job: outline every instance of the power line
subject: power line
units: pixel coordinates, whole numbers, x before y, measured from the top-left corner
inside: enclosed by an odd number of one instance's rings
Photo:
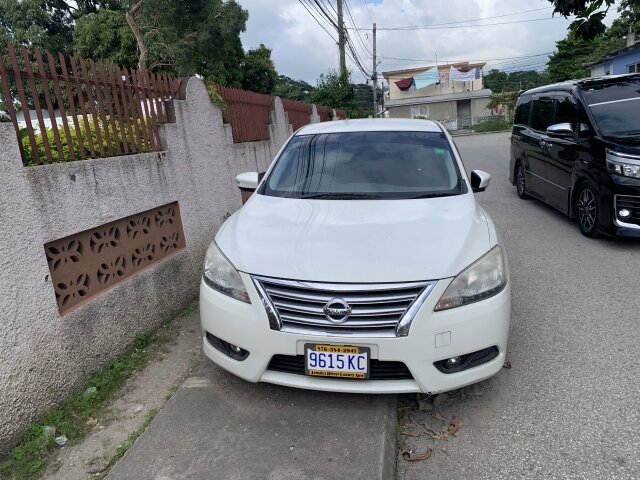
[[[363,46],[365,54],[370,58],[372,58],[372,54],[370,50],[369,50],[360,33],[360,29],[358,28],[352,13],[352,9],[348,0],[345,0],[345,4],[349,18],[350,18],[354,28],[353,29],[356,33],[358,39],[360,40],[360,44]]]
[[[548,55],[552,54],[554,52],[547,52],[539,54],[525,56],[511,57],[506,57],[495,59],[487,59],[477,60],[477,62],[487,62],[503,60],[511,60],[529,58],[541,56]],[[397,60],[401,61],[422,62],[435,62],[435,59],[415,59],[403,58],[391,57],[385,56],[384,59]],[[466,60],[452,60],[447,63],[462,63],[466,62]]]
[[[526,23],[562,19],[562,17],[544,17],[542,18],[504,22],[500,22],[484,24],[474,25],[439,26],[431,25],[433,26],[423,26],[401,27],[382,27],[377,30],[392,31],[404,31],[427,30],[441,30],[450,29],[473,28],[506,25]],[[372,30],[370,29],[362,28],[361,30]]]
[[[311,16],[326,33],[331,37],[333,41],[337,43],[337,41],[333,36],[325,27],[309,8],[307,6],[304,2],[303,0],[298,0],[301,5],[308,11]]]
[[[543,7],[536,9],[523,11],[500,15],[475,19],[471,19],[451,22],[447,22],[438,24],[431,24],[423,26],[417,26],[399,27],[402,28],[413,28],[430,27],[439,26],[452,25],[469,22],[473,22],[507,17],[520,15],[539,11],[552,9],[554,7]],[[379,30],[384,28],[378,28]]]
[[[372,23],[374,22],[374,21],[370,8],[370,6],[367,0],[363,0],[366,9],[369,15],[369,17]]]

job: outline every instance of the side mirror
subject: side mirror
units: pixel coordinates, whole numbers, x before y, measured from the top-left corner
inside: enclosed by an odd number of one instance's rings
[[[245,172],[236,176],[236,181],[237,185],[241,192],[242,199],[243,205],[251,195],[256,189],[258,185],[259,181],[259,177],[258,172]]]
[[[546,134],[551,137],[560,138],[572,137],[574,133],[571,123],[560,123],[549,126],[546,130]]]
[[[471,186],[473,192],[484,192],[489,185],[491,178],[490,174],[486,172],[479,170],[473,170],[471,173]]]
[[[586,124],[584,123],[580,123],[578,130],[580,139],[581,138],[587,138],[591,136],[592,135],[590,127]]]

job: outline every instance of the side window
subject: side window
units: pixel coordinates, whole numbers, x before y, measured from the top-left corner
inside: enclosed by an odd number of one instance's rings
[[[541,131],[546,131],[547,127],[551,124],[553,111],[553,100],[549,97],[541,97],[534,100],[532,109],[531,128]]]
[[[571,95],[559,95],[556,99],[555,119],[553,124],[566,123],[570,123],[573,129],[574,128],[577,120],[577,115],[578,111],[576,103],[574,99]]]
[[[528,125],[530,108],[532,103],[530,98],[523,98],[521,97],[518,104],[516,108],[514,119],[514,124],[524,125]]]

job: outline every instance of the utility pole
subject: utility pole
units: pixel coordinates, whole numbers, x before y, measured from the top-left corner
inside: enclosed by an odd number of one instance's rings
[[[372,75],[373,91],[373,118],[377,118],[378,107],[377,90],[377,68],[376,45],[376,23],[373,23],[373,71]]]
[[[340,74],[343,79],[348,77],[346,64],[345,49],[345,31],[343,13],[343,0],[337,0],[338,31],[339,47]]]

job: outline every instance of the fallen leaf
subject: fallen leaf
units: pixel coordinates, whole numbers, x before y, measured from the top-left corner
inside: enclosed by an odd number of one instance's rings
[[[442,421],[446,421],[446,418],[441,415],[440,414],[436,412],[437,413],[432,413],[432,417],[438,420]]]
[[[511,363],[509,362],[505,362],[503,366],[503,368],[507,369],[511,369],[512,367]]]
[[[421,455],[416,456],[412,457],[410,452],[406,451],[405,450],[402,454],[404,460],[412,462],[423,461],[429,458],[432,454],[432,450],[430,447],[426,452]]]
[[[462,428],[462,424],[461,420],[457,417],[453,416],[451,420],[447,429],[447,434],[450,435],[454,435]]]

